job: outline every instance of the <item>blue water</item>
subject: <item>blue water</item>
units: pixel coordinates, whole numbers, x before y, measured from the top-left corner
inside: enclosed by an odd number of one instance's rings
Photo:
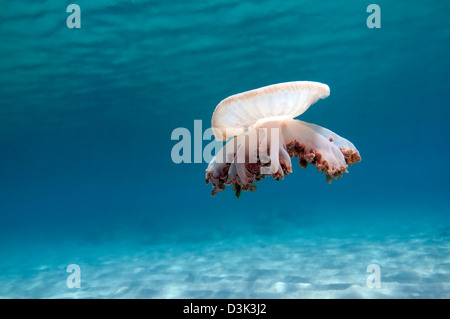
[[[280,1],[145,1],[137,0],[93,1],[77,0],[81,10],[81,29],[69,29],[66,25],[68,1],[4,1],[0,19],[0,297],[5,298],[265,298],[450,298],[450,173],[445,164],[450,155],[450,58],[450,3],[439,1],[377,2],[381,9],[381,29],[369,29],[366,24],[368,1],[351,2],[290,0]],[[326,127],[354,143],[363,158],[342,178],[330,185],[314,168],[301,169],[294,160],[293,173],[281,181],[263,180],[255,193],[245,193],[237,200],[230,189],[211,198],[211,185],[204,184],[206,162],[173,164],[171,131],[182,126],[194,133],[194,120],[202,120],[204,130],[208,128],[215,106],[227,96],[271,84],[297,80],[319,81],[330,85],[331,95],[311,107],[300,119]],[[375,263],[381,267],[381,288],[366,287],[367,266]],[[79,264],[81,271],[81,289],[66,286],[68,264]]]

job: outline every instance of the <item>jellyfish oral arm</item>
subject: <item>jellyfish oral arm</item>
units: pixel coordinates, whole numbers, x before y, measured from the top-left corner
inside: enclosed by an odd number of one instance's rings
[[[292,166],[291,159],[297,156],[300,167],[305,168],[310,164],[316,166],[319,172],[324,172],[328,183],[337,178],[347,171],[348,166],[361,160],[358,152],[352,143],[329,130],[313,124],[289,118],[269,119],[257,123],[248,129],[246,133],[230,140],[210,163],[206,172],[206,182],[213,185],[213,195],[225,189],[226,185],[232,185],[237,195],[242,191],[250,190],[254,191],[256,187],[255,183],[267,176],[271,176],[278,180],[292,172]]]
[[[311,163],[316,166],[319,172],[325,172],[328,181],[330,181],[329,177],[333,178],[342,177],[342,173],[347,171],[348,166],[361,160],[359,153],[352,143],[329,130],[314,124],[307,123],[302,121],[292,119],[283,122],[282,127],[283,134],[288,152],[299,159],[300,164],[303,168],[305,162]]]

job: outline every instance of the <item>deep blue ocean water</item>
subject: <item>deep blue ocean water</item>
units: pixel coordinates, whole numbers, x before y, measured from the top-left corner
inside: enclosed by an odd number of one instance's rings
[[[366,24],[368,1],[349,2],[292,0],[278,1],[145,1],[137,0],[93,1],[77,0],[81,10],[81,28],[69,29],[66,24],[68,1],[3,1],[0,22],[0,298],[170,298],[174,297],[199,298],[258,297],[285,298],[387,298],[450,298],[450,172],[446,166],[450,153],[450,56],[450,3],[439,1],[376,1],[381,9],[381,28],[369,29]],[[315,168],[302,169],[293,160],[293,173],[281,181],[263,180],[255,193],[245,193],[237,200],[231,189],[212,197],[204,179],[207,163],[173,163],[171,131],[182,126],[194,133],[194,120],[202,120],[203,130],[208,129],[215,106],[229,95],[275,83],[299,80],[319,81],[330,85],[331,95],[312,106],[300,119],[326,127],[356,144],[363,161],[349,168],[349,173],[329,186]],[[366,287],[367,265],[375,263],[381,266],[381,288]],[[66,287],[68,264],[78,264],[81,268],[82,288]]]

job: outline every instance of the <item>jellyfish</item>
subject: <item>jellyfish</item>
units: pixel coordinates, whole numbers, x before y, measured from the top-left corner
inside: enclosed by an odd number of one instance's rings
[[[362,160],[359,153],[351,142],[329,130],[320,126],[294,119],[305,112],[309,107],[320,99],[326,98],[331,93],[328,85],[319,82],[303,81],[296,81],[271,85],[230,96],[219,103],[212,116],[212,129],[216,140],[226,142],[211,161],[206,170],[206,183],[212,185],[212,196],[224,190],[228,185],[236,192],[236,197],[240,196],[242,191],[256,191],[256,183],[270,175],[278,181],[292,172],[291,158],[298,158],[299,166],[305,168],[310,164],[316,166],[318,171],[325,174],[326,181],[330,184],[332,180],[342,177],[343,173],[348,173],[348,167]]]

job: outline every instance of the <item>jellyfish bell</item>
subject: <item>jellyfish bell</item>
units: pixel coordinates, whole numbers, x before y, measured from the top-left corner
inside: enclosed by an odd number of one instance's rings
[[[212,116],[212,127],[215,138],[226,143],[209,164],[206,170],[206,183],[212,183],[212,196],[223,190],[230,184],[236,192],[236,198],[240,195],[241,191],[256,190],[255,183],[269,175],[278,180],[292,172],[291,158],[297,157],[302,168],[306,168],[308,164],[315,165],[319,172],[324,172],[328,183],[337,178],[347,171],[348,165],[352,165],[361,160],[359,153],[352,143],[329,130],[320,126],[294,119],[303,113],[314,103],[329,96],[330,90],[326,84],[306,81],[297,81],[272,85],[231,96],[219,103]]]

